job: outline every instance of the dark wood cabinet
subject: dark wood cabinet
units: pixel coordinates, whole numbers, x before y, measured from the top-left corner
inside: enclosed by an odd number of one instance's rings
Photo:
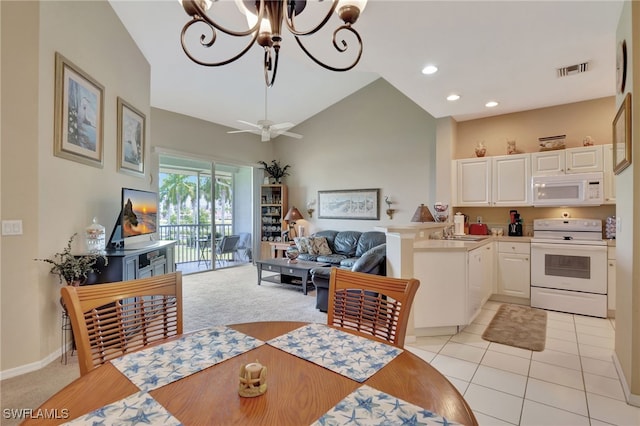
[[[175,241],[156,241],[145,247],[137,249],[124,249],[108,250],[106,254],[108,261],[106,266],[103,261],[99,261],[96,269],[100,272],[90,274],[87,280],[86,284],[94,284],[124,281],[168,273],[175,271]]]

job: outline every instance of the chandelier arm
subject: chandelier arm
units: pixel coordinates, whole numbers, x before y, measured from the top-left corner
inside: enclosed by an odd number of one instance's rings
[[[306,48],[298,36],[294,36],[294,37],[298,44],[305,54],[317,64],[331,71],[347,71],[353,68],[359,61],[362,55],[363,49],[363,45],[362,40],[358,32],[349,25],[342,25],[335,30],[333,34],[333,44],[338,52],[343,53],[347,51],[348,45],[344,39],[342,40],[342,46],[339,46],[337,42],[337,35],[342,30],[347,30],[354,34],[357,40],[358,40],[359,48],[358,54],[354,61],[349,65],[345,67],[335,67],[325,64],[313,56]]]
[[[200,37],[200,43],[204,48],[208,48],[212,47],[217,39],[216,26],[209,23],[209,21],[194,17],[191,21],[187,22],[183,28],[181,34],[181,45],[187,57],[197,64],[205,66],[221,66],[233,62],[243,56],[253,45],[258,37],[258,33],[257,31],[253,34],[251,39],[245,47],[236,55],[226,60],[218,62],[205,62],[197,58],[191,54],[185,42],[186,33],[191,26],[196,23],[203,23],[207,25],[211,31],[210,40],[207,41],[207,34],[202,33]]]
[[[259,14],[257,22],[253,27],[243,31],[239,31],[231,30],[220,25],[211,19],[203,8],[202,8],[197,0],[182,0],[181,2],[186,13],[192,17],[192,21],[188,22],[185,27],[192,25],[194,21],[203,21],[212,27],[229,35],[239,37],[247,36],[258,30],[264,13]],[[264,0],[260,0],[261,6]],[[263,11],[264,7],[260,9]],[[184,26],[183,31],[184,33]]]
[[[313,34],[320,30],[328,22],[335,10],[338,4],[339,0],[332,0],[332,4],[330,9],[326,15],[320,23],[315,27],[307,31],[302,31],[295,29],[294,16],[293,14],[290,18],[287,13],[285,16],[285,22],[290,32],[295,36],[304,36]]]

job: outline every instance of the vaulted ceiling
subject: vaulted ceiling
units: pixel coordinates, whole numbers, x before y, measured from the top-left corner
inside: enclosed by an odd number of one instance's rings
[[[362,36],[364,47],[362,59],[355,69],[347,72],[332,72],[319,67],[304,55],[289,32],[285,28],[277,79],[274,86],[266,91],[262,68],[263,51],[256,45],[241,59],[222,67],[203,67],[189,60],[180,46],[180,31],[189,18],[177,0],[139,1],[110,0],[111,5],[151,65],[151,105],[239,129],[247,128],[239,120],[254,122],[265,118],[265,92],[268,97],[268,118],[275,122],[290,122],[299,124],[378,78],[383,78],[436,118],[450,116],[459,121],[615,95],[616,29],[622,8],[622,1],[425,1],[371,0],[355,26]],[[232,0],[215,1],[211,10],[224,24],[240,26],[243,18]],[[311,37],[310,46],[323,54],[331,51],[330,35],[339,24],[337,17],[328,24],[329,31]],[[588,72],[558,78],[556,69],[587,62]],[[427,64],[436,65],[440,70],[434,75],[422,75],[421,70]],[[229,44],[220,34],[215,48],[226,51]],[[445,100],[452,92],[462,97],[454,102]],[[484,104],[490,100],[498,101],[498,107],[488,108]]]

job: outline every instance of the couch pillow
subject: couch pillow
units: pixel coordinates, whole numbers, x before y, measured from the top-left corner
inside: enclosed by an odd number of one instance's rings
[[[332,254],[331,250],[325,237],[309,237],[308,242],[308,250],[310,254],[323,255],[327,255]]]
[[[299,252],[300,253],[308,253],[309,251],[309,237],[296,237],[295,236],[294,241]]]

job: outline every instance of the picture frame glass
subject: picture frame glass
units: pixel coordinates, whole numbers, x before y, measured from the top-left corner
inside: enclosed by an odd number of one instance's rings
[[[55,122],[54,155],[97,167],[103,167],[103,96],[104,88],[87,74],[81,70],[60,54],[56,52],[55,99],[54,118]]]
[[[145,124],[146,118],[142,113],[121,98],[118,98],[118,167],[120,171],[141,176],[144,175],[145,139]]]
[[[629,92],[626,96],[617,113],[612,124],[613,129],[613,170],[616,175],[621,172],[631,164],[631,95]]]
[[[340,219],[379,220],[379,189],[359,189],[355,190],[318,191],[318,218]]]

